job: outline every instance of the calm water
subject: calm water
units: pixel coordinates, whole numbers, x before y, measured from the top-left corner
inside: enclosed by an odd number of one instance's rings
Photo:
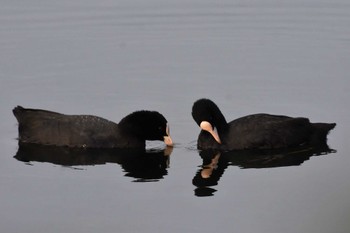
[[[22,232],[233,232],[270,232],[350,233],[350,148],[349,144],[350,56],[350,3],[346,0],[325,1],[321,0],[285,1],[276,0],[198,1],[109,1],[43,1],[2,1],[0,11],[0,143],[0,226],[1,232],[13,233]],[[211,98],[219,105],[228,121],[250,113],[265,112],[309,117],[313,121],[336,122],[338,127],[329,135],[329,146],[336,151],[316,156],[299,151],[276,155],[246,155],[221,155],[213,166],[215,175],[210,187],[198,190],[192,182],[207,159],[196,150],[196,140],[199,130],[190,115],[192,103],[200,97]],[[60,151],[36,151],[30,153],[16,144],[17,128],[11,109],[18,104],[28,107],[48,109],[66,113],[81,113],[98,115],[111,120],[118,121],[132,111],[143,109],[157,110],[165,115],[171,126],[171,135],[176,144],[172,151],[163,152],[163,143],[148,142],[148,154],[128,156],[107,152],[71,154]],[[297,159],[291,158],[290,153],[296,154]]]

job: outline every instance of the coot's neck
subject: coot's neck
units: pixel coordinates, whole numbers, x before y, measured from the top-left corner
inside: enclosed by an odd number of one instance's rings
[[[213,103],[210,108],[211,114],[213,118],[213,120],[212,120],[214,125],[217,129],[219,133],[219,135],[222,134],[226,133],[226,132],[228,129],[228,125],[226,120],[224,116],[218,107]]]
[[[120,129],[126,134],[128,134],[143,140],[146,140],[145,131],[147,130],[143,128],[146,124],[144,116],[143,118],[144,112],[139,111],[128,115],[121,120],[118,124]]]

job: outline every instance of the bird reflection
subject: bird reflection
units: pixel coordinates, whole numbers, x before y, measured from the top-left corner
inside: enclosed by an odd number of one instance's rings
[[[125,173],[125,176],[135,178],[133,182],[146,182],[157,181],[167,175],[167,170],[169,166],[170,159],[170,155],[172,152],[172,147],[167,147],[164,149],[138,150],[122,149],[87,149],[50,146],[46,146],[33,144],[19,144],[19,148],[16,155],[14,156],[17,160],[28,163],[33,161],[40,162],[45,162],[65,166],[84,166],[99,165],[109,163],[117,163],[122,167]]]
[[[203,161],[201,167],[197,172],[192,181],[193,185],[197,187],[195,190],[195,196],[213,196],[217,190],[211,187],[217,185],[226,168],[229,166],[237,166],[243,169],[254,168],[271,168],[276,167],[297,166],[301,165],[304,161],[308,160],[313,156],[318,156],[336,152],[335,150],[331,149],[325,144],[311,147],[307,146],[286,149],[274,150],[248,150],[236,151],[222,152],[215,150],[208,150],[200,151],[199,154]]]

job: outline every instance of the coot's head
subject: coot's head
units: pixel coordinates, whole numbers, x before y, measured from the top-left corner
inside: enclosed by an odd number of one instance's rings
[[[164,116],[158,112],[154,111],[138,111],[133,113],[132,113],[122,119],[119,123],[120,127],[127,132],[136,136],[144,140],[163,140],[166,145],[170,146],[174,145],[170,136],[170,132],[168,123]]]
[[[198,99],[194,104],[192,108],[192,116],[193,118],[201,129],[206,131],[210,133],[218,143],[221,143],[221,138],[220,140],[219,134],[223,132],[226,128],[227,127],[227,123],[225,119],[220,110],[214,102],[208,99]]]

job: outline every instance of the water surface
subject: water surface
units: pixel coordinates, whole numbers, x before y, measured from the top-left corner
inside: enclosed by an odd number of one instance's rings
[[[46,2],[36,1],[4,1],[0,10],[0,144],[2,148],[0,159],[0,206],[0,228],[2,232],[230,232],[349,232],[350,203],[349,158],[349,112],[348,108],[350,60],[350,5],[346,0],[326,1],[307,0],[301,1],[205,1],[72,1]],[[337,126],[329,136],[330,152],[309,155],[297,151],[300,159],[285,165],[290,156],[277,154],[249,159],[243,156],[221,155],[213,168],[218,179],[202,193],[192,182],[206,161],[196,148],[196,140],[199,130],[190,115],[192,103],[200,97],[210,98],[217,103],[228,120],[252,113],[264,112],[309,117],[312,121],[336,122]],[[157,110],[164,114],[170,124],[172,138],[177,144],[164,158],[163,143],[149,142],[145,159],[133,154],[128,158],[108,152],[71,154],[57,158],[61,152],[35,153],[35,157],[19,157],[24,150],[17,145],[17,125],[11,111],[18,104],[26,107],[47,109],[65,113],[98,115],[117,122],[132,111],[143,109]]]

